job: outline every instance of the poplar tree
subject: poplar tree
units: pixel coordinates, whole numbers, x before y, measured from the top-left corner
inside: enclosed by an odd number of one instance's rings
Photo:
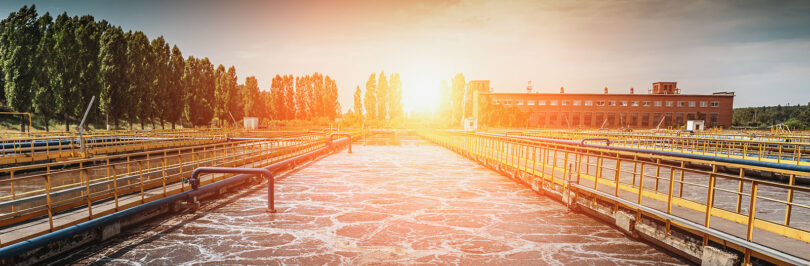
[[[376,119],[377,115],[376,109],[377,107],[376,84],[376,77],[374,73],[372,73],[369,78],[366,84],[366,90],[364,99],[364,103],[366,110],[366,114],[369,119]]]
[[[402,86],[399,74],[395,72],[391,77],[389,81],[389,95],[388,99],[389,117],[392,118],[402,118],[404,113],[403,112],[403,106],[401,102],[402,98]]]
[[[311,79],[309,75],[302,77],[296,77],[295,80],[296,87],[295,90],[295,99],[296,111],[297,119],[309,119],[311,114],[310,109],[311,107],[309,103],[309,94],[308,89]]]
[[[100,60],[99,75],[99,80],[101,88],[99,98],[99,108],[106,118],[106,123],[109,129],[110,117],[116,129],[118,129],[118,123],[120,118],[125,115],[130,102],[128,90],[129,90],[127,54],[127,41],[121,28],[119,27],[109,27],[102,35],[99,56]]]
[[[360,117],[364,116],[363,115],[362,94],[359,84],[356,88],[354,95],[354,113]]]
[[[130,129],[132,129],[132,125],[135,119],[139,119],[142,130],[145,126],[145,119],[151,115],[151,100],[153,99],[151,91],[151,80],[150,76],[146,74],[149,70],[149,61],[151,48],[147,36],[143,33],[138,31],[133,33],[128,31],[127,36],[128,44],[127,57],[128,69],[127,74],[130,85],[128,91],[132,97],[128,98],[132,101],[128,104],[128,118],[130,125]]]
[[[93,16],[87,15],[78,18],[74,17],[75,29],[76,47],[78,56],[72,60],[77,60],[77,87],[79,94],[72,96],[77,98],[72,113],[81,119],[87,104],[93,96],[98,96],[100,92],[100,85],[98,76],[99,72],[99,48],[101,32],[98,25],[95,21]],[[94,105],[91,114],[96,114],[99,109],[98,105]]]
[[[380,72],[379,79],[376,87],[377,97],[377,113],[378,119],[383,120],[387,119],[388,99],[389,94],[388,90],[388,82],[384,73],[385,72]]]
[[[464,113],[464,104],[465,90],[466,84],[464,75],[461,73],[455,75],[452,81],[452,89],[451,93],[452,101],[452,118],[455,123],[460,123],[463,117]]]
[[[283,85],[283,78],[277,74],[273,79],[271,85],[272,108],[272,115],[273,119],[278,120],[283,120],[286,118],[285,109],[285,101]]]
[[[56,111],[55,104],[56,104],[55,91],[50,81],[51,74],[53,70],[52,67],[53,27],[53,19],[48,12],[38,19],[39,32],[42,34],[37,48],[35,59],[36,64],[42,67],[36,73],[33,83],[34,94],[33,105],[35,112],[42,115],[44,124],[46,131],[49,131],[49,120]]]
[[[0,51],[0,59],[4,73],[4,81],[5,103],[11,108],[20,112],[29,112],[33,96],[32,89],[37,70],[41,68],[35,62],[35,56],[41,35],[40,28],[37,24],[37,10],[33,4],[32,7],[24,6],[18,11],[12,13],[0,23],[2,30],[0,34],[0,43],[3,47]],[[20,120],[21,131],[24,131],[24,121],[22,116]]]
[[[296,112],[294,98],[294,77],[291,74],[283,76],[283,81],[282,83],[284,91],[284,99],[285,115],[285,119],[290,120],[295,119]]]
[[[338,112],[339,104],[337,100],[337,87],[336,82],[327,75],[324,82],[325,90],[323,94],[323,105],[324,115],[332,121],[337,117]]]
[[[165,122],[168,113],[167,109],[173,104],[169,101],[169,76],[171,73],[170,66],[171,52],[168,45],[162,36],[151,40],[151,45],[152,60],[150,60],[150,71],[152,79],[151,85],[152,99],[152,104],[151,108],[153,111],[152,115],[158,118],[161,128],[165,129]]]
[[[180,119],[182,116],[187,89],[183,82],[183,76],[185,69],[185,60],[179,48],[175,44],[172,48],[168,66],[167,85],[167,97],[165,100],[166,104],[164,112],[166,118],[171,124],[171,128],[175,130],[175,124],[180,123]]]
[[[245,83],[242,87],[243,88],[242,97],[244,105],[244,117],[261,117],[261,110],[262,102],[260,98],[260,93],[257,80],[254,76],[250,76],[246,78]]]
[[[75,28],[75,20],[69,17],[66,12],[57,17],[53,25],[54,29],[53,63],[54,67],[51,80],[56,91],[56,102],[58,110],[64,117],[65,131],[70,131],[70,117],[75,113],[77,104],[79,106],[79,97],[80,93],[78,85],[79,81],[78,79],[81,66],[78,61],[79,53],[78,45],[74,34]]]

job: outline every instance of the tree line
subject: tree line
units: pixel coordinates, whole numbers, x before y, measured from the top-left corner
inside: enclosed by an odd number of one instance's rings
[[[786,106],[779,105],[775,106],[736,108],[733,111],[732,125],[736,127],[743,127],[766,128],[778,124],[784,124],[790,127],[790,129],[810,129],[810,102],[806,105]]]
[[[340,114],[337,98],[337,87],[333,79],[318,73],[297,78],[290,75],[274,77],[270,92],[259,90],[256,77],[247,77],[244,84],[237,84],[236,67],[215,66],[208,58],[184,57],[177,45],[171,45],[161,36],[150,40],[142,31],[127,31],[104,20],[98,21],[91,15],[69,17],[65,12],[54,18],[48,13],[40,16],[33,5],[23,7],[0,22],[0,102],[5,108],[19,112],[30,112],[42,117],[46,130],[51,119],[59,117],[64,121],[66,131],[70,129],[70,123],[80,118],[91,97],[96,96],[98,100],[91,113],[93,119],[103,118],[105,124],[118,128],[121,121],[128,123],[131,130],[137,122],[143,128],[148,124],[170,125],[201,126],[209,125],[214,121],[220,124],[239,121],[246,115],[271,119],[308,119],[320,117],[334,118]]]
[[[358,84],[354,94],[354,106],[351,112],[357,116],[364,117],[371,120],[378,120],[399,119],[404,118],[404,112],[402,102],[402,85],[399,74],[395,73],[390,76],[389,80],[383,71],[378,74],[374,73],[370,74],[365,86],[365,95]]]

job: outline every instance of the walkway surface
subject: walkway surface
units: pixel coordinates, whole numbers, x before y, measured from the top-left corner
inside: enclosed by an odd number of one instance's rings
[[[561,204],[538,195],[521,185],[443,148],[416,139],[384,143],[356,143],[353,154],[343,152],[325,158],[277,182],[277,214],[265,214],[266,191],[260,187],[239,192],[232,197],[209,203],[195,214],[176,215],[127,230],[113,240],[91,246],[55,263],[172,264],[363,264],[378,263],[411,264],[598,264],[603,265],[652,264],[683,264],[683,262],[646,244],[628,239],[619,231],[582,214],[571,213]]]

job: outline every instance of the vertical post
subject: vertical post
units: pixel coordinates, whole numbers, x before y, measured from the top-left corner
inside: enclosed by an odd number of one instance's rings
[[[741,204],[743,188],[744,169],[740,168],[739,173],[738,187],[736,199],[736,213],[740,213],[741,211]]]
[[[752,241],[753,235],[753,231],[755,219],[756,207],[756,201],[758,185],[757,181],[751,181],[752,183],[750,195],[750,200],[748,220],[746,238],[748,241]]]
[[[708,195],[707,199],[706,206],[704,221],[704,226],[710,229],[710,220],[713,206],[715,189],[716,178],[715,174],[717,170],[717,165],[713,163],[712,168],[712,173],[710,176],[708,190]],[[708,243],[708,234],[704,234],[703,241],[703,246],[706,246]]]
[[[52,186],[51,181],[51,176],[50,165],[49,165],[47,166],[46,167],[46,201],[48,210],[49,230],[52,232],[54,228],[53,223],[53,210],[51,194],[51,190]]]
[[[792,203],[794,196],[794,191],[793,187],[795,184],[795,174],[791,174],[790,176],[789,183],[790,188],[788,190],[786,209],[784,220],[784,225],[789,227],[790,223],[791,216],[792,210]]]

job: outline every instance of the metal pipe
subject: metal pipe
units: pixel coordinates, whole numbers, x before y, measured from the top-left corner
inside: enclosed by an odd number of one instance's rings
[[[610,139],[604,138],[586,138],[581,140],[580,145],[583,146],[587,143],[584,142],[589,141],[604,141],[606,142],[606,146],[609,146],[611,142],[610,143]]]
[[[271,171],[264,168],[246,168],[224,167],[198,167],[192,173],[189,182],[193,190],[197,190],[200,184],[199,175],[205,173],[227,173],[250,174],[264,176],[268,179],[267,192],[268,197],[267,204],[267,212],[271,213],[275,213],[276,211],[274,207],[274,179]]]
[[[333,140],[334,136],[344,136],[348,137],[349,141],[348,142],[348,153],[352,153],[351,136],[351,134],[347,133],[331,133],[329,136],[329,146],[331,147]]]

